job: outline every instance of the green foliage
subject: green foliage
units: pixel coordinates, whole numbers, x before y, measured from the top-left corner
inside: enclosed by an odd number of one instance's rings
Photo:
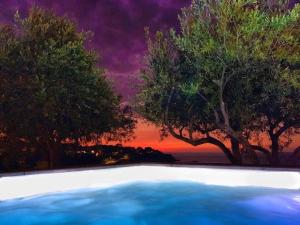
[[[169,34],[157,33],[156,37],[152,38],[148,35],[149,50],[147,56],[147,68],[143,75],[144,82],[138,100],[141,113],[148,119],[164,127],[169,122],[175,129],[187,129],[192,132],[206,134],[217,131],[246,144],[251,133],[269,131],[270,125],[266,120],[270,112],[274,112],[271,116],[272,121],[279,121],[275,130],[293,121],[298,123],[300,99],[299,91],[300,35],[300,4],[289,10],[285,1],[276,1],[271,2],[242,0],[233,1],[229,0],[216,1],[202,0],[194,0],[190,7],[183,9],[180,18],[181,31],[177,33],[172,29]],[[167,103],[173,88],[175,93],[169,108]],[[167,122],[165,118],[167,110],[170,115]]]
[[[48,150],[65,139],[72,140],[90,140],[104,136],[108,138],[123,139],[132,133],[133,122],[130,116],[124,114],[120,107],[120,99],[113,91],[110,83],[103,74],[103,68],[98,68],[96,54],[86,49],[84,45],[90,34],[83,32],[79,33],[74,23],[67,18],[57,16],[52,12],[33,7],[27,18],[21,19],[18,12],[15,17],[15,24],[11,26],[7,25],[0,28],[0,131],[9,139],[23,139],[32,145],[40,145]]]

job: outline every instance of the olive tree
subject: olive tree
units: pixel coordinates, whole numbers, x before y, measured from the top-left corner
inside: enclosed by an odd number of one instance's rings
[[[171,30],[169,34],[157,33],[155,38],[148,38],[148,46],[147,65],[142,77],[144,81],[137,101],[141,112],[147,119],[156,123],[173,136],[193,145],[208,143],[214,144],[221,148],[232,162],[242,162],[243,158],[255,163],[260,162],[256,151],[260,151],[270,157],[270,151],[262,146],[253,144],[250,139],[254,132],[267,131],[261,122],[265,116],[263,112],[259,112],[259,104],[262,109],[264,104],[273,105],[270,101],[258,98],[256,82],[265,82],[266,88],[268,84],[278,87],[277,91],[284,91],[279,85],[291,87],[299,73],[296,66],[299,61],[299,37],[297,31],[299,24],[299,14],[300,8],[297,4],[293,9],[285,8],[285,3],[279,2],[275,6],[262,2],[240,0],[236,1],[211,1],[200,0],[192,2],[191,6],[183,10],[180,19],[180,33]],[[221,144],[225,137],[231,140],[231,150]],[[268,88],[259,91],[260,95],[268,96]],[[297,110],[285,110],[293,113],[292,117],[297,116]],[[297,104],[297,99],[293,92],[290,96]],[[278,79],[271,79],[277,75]],[[277,104],[281,104],[279,98]]]

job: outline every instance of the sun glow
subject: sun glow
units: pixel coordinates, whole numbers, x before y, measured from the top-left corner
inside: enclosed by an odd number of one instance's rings
[[[191,145],[175,138],[171,136],[169,136],[161,141],[160,134],[160,129],[151,123],[146,123],[143,119],[138,119],[135,132],[135,139],[129,142],[123,144],[125,146],[142,147],[151,147],[155,149],[160,150],[164,152],[186,152],[205,151],[209,151],[222,152],[217,147],[210,144],[206,144],[194,147]],[[293,139],[293,141],[289,147],[289,150],[293,150],[300,145],[300,135],[296,135]],[[262,134],[262,142],[265,147],[268,148],[270,144],[270,142],[265,134]],[[224,143],[228,146],[230,145],[227,139]]]

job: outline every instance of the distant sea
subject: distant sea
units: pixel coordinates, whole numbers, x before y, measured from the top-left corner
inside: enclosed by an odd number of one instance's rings
[[[211,151],[196,151],[194,152],[188,151],[184,152],[168,152],[166,153],[171,154],[178,160],[177,163],[180,164],[231,164],[224,154],[221,152]],[[290,157],[291,153],[292,152],[283,152],[279,154],[282,161],[282,162],[286,162],[286,160]],[[292,166],[295,166],[300,168],[300,155],[294,159]],[[258,154],[262,156],[260,157],[261,163],[267,163],[266,159],[262,154]],[[287,165],[290,166],[292,165]]]
[[[178,163],[182,163],[209,164],[230,164],[230,163],[226,157],[222,152],[216,152],[200,151],[194,152],[168,152],[168,153],[173,155],[178,161]]]

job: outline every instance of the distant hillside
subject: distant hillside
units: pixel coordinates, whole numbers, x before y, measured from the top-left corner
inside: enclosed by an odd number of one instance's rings
[[[77,147],[69,144],[64,146],[63,154],[61,157],[61,163],[66,166],[75,165],[89,165],[93,164],[102,165],[111,165],[120,164],[135,163],[146,162],[169,163],[174,163],[176,160],[172,155],[163,153],[150,147],[142,148],[125,147],[120,145],[100,145],[88,147]]]

